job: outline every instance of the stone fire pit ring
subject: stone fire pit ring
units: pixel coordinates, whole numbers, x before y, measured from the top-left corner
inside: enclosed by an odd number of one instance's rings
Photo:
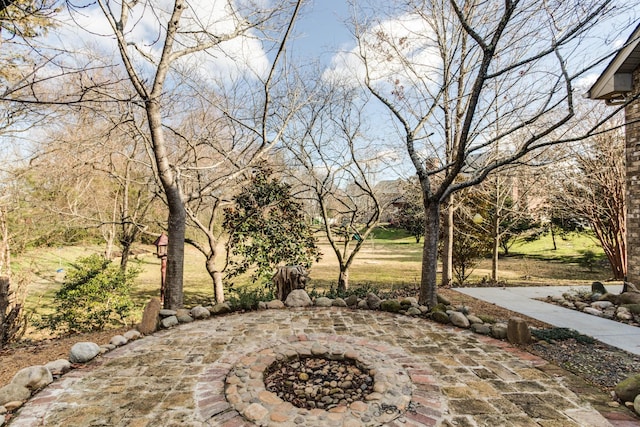
[[[230,405],[248,420],[258,425],[281,425],[326,426],[329,421],[333,425],[356,426],[378,426],[385,425],[402,416],[409,408],[414,387],[409,374],[398,362],[388,355],[368,346],[355,343],[311,339],[307,341],[291,342],[257,351],[241,357],[229,372],[225,380],[225,396]],[[274,393],[267,390],[264,381],[265,370],[277,361],[295,360],[310,357],[338,360],[352,359],[373,378],[373,391],[362,400],[335,407],[328,410],[299,408],[283,400]]]

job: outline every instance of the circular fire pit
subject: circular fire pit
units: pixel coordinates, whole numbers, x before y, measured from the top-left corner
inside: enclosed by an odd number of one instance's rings
[[[280,398],[300,408],[329,410],[340,405],[345,406],[357,401],[364,401],[373,391],[373,379],[368,370],[360,366],[356,360],[346,358],[339,360],[333,360],[320,357],[300,357],[281,361],[277,361],[268,367],[264,375],[264,380],[267,390],[274,393]]]
[[[406,370],[392,358],[371,348],[343,342],[299,341],[259,351],[241,358],[232,368],[226,378],[225,397],[232,407],[250,421],[260,425],[283,425],[326,426],[328,421],[342,425],[367,426],[382,426],[403,415],[408,408],[412,397],[413,385]]]

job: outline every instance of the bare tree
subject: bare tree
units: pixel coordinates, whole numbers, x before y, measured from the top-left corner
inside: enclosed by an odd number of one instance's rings
[[[339,265],[338,290],[343,292],[349,288],[349,269],[371,233],[380,222],[383,214],[395,197],[399,197],[400,187],[394,196],[388,198],[375,183],[376,173],[385,167],[384,151],[366,139],[367,132],[363,109],[366,101],[357,99],[355,92],[347,87],[342,87],[339,82],[324,81],[318,83],[318,87],[311,89],[315,94],[315,101],[299,113],[298,128],[284,140],[293,158],[291,165],[297,173],[292,176],[297,197],[316,207],[319,220],[325,235],[338,260]]]
[[[593,66],[603,60],[597,54],[589,37],[601,21],[621,11],[622,5],[612,1],[562,2],[513,1],[463,2],[442,0],[433,2],[414,1],[390,4],[386,20],[380,19],[381,8],[368,14],[366,9],[359,11],[355,28],[359,55],[365,66],[364,81],[369,91],[388,110],[398,129],[421,185],[426,213],[420,302],[433,307],[436,303],[436,275],[440,207],[449,196],[465,188],[482,182],[491,172],[518,162],[531,153],[552,145],[584,138],[594,133],[598,126],[576,132],[575,85]],[[460,104],[453,118],[460,123],[452,146],[443,129],[446,94]],[[501,150],[493,149],[499,143]]]
[[[625,157],[625,143],[624,132],[620,124],[614,121],[611,130],[593,137],[569,148],[572,156],[556,174],[560,188],[555,197],[557,205],[573,215],[577,215],[587,220],[598,239],[608,259],[614,279],[623,280],[627,273],[626,244]]]
[[[187,214],[185,205],[190,198],[201,197],[212,189],[206,186],[191,194],[186,194],[183,184],[183,170],[177,166],[171,151],[172,147],[167,132],[171,122],[168,117],[172,111],[166,108],[171,95],[180,96],[180,88],[174,88],[174,83],[180,83],[181,71],[190,60],[196,64],[199,59],[208,58],[207,53],[218,47],[217,54],[224,55],[224,43],[242,36],[250,37],[269,23],[282,27],[265,28],[266,34],[276,39],[272,64],[261,81],[262,89],[262,122],[253,138],[261,149],[253,152],[256,158],[262,157],[274,145],[278,135],[272,135],[267,119],[272,113],[272,88],[283,49],[300,7],[300,2],[283,2],[271,8],[265,9],[260,2],[246,2],[242,4],[225,3],[219,16],[201,16],[184,0],[174,0],[169,11],[152,2],[124,1],[117,5],[105,0],[95,2],[107,20],[112,33],[115,37],[123,66],[140,104],[146,113],[148,138],[153,155],[155,173],[162,186],[169,212],[167,231],[169,239],[166,278],[165,308],[178,308],[183,306],[183,269],[185,234]],[[136,16],[145,11],[156,18],[157,37],[150,50],[138,37]],[[192,88],[204,82],[191,80]],[[206,167],[216,168],[215,162]],[[191,95],[199,92],[193,89]]]

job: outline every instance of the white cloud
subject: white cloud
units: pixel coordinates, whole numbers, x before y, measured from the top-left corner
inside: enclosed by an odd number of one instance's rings
[[[356,47],[338,54],[333,58],[331,64],[322,76],[328,80],[335,79],[355,83],[365,80],[365,64],[362,57],[366,58],[371,81],[380,84],[390,84],[398,86],[409,85],[420,79],[437,80],[437,72],[441,67],[441,61],[435,45],[433,32],[426,21],[417,15],[405,15],[395,19],[384,21],[372,27],[360,36],[360,47]]]
[[[254,37],[238,36],[204,52],[198,52],[181,58],[181,67],[191,67],[202,77],[210,77],[228,78],[250,70],[254,73],[261,74],[267,69],[269,62],[260,42]],[[56,43],[69,50],[111,56],[118,49],[110,24],[99,7],[93,1],[85,7],[73,10],[71,14],[63,13],[60,18],[63,23],[56,31]],[[148,66],[147,56],[156,64],[161,55],[164,41],[166,24],[172,12],[172,2],[162,0],[151,2],[140,2],[132,9],[125,28],[127,39],[131,46],[129,52],[141,69],[144,62]],[[232,34],[238,25],[238,17],[230,8],[226,0],[198,0],[189,2],[188,7],[183,13],[180,25],[180,33],[176,39],[173,51],[208,42],[211,33],[217,36]],[[113,10],[114,16],[119,17],[120,10]]]

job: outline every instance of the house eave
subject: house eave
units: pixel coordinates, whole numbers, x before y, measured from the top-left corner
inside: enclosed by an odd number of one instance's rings
[[[610,63],[586,94],[588,98],[596,100],[604,100],[608,103],[618,103],[624,100],[627,94],[633,90],[632,72],[640,65],[640,24],[633,32],[622,49],[618,52]]]

